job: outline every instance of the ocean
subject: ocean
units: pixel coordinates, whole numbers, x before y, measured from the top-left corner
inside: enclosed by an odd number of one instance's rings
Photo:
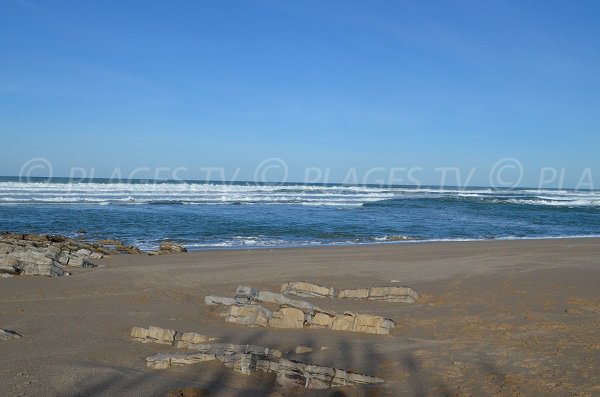
[[[172,239],[185,244],[190,249],[239,248],[336,245],[416,241],[507,239],[557,237],[600,236],[600,191],[541,190],[533,189],[446,188],[398,186],[391,187],[305,184],[280,184],[135,181],[126,183],[97,179],[75,183],[59,178],[48,180],[30,178],[27,182],[11,177],[1,177],[0,182],[0,231],[6,231],[83,236],[88,239],[117,238],[145,249],[154,249],[162,240]]]

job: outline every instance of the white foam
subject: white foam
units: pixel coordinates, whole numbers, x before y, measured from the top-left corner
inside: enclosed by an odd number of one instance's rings
[[[353,207],[368,203],[389,200],[441,199],[452,198],[469,200],[475,198],[484,202],[573,207],[600,207],[600,192],[592,191],[542,190],[525,189],[495,191],[491,189],[407,188],[387,188],[366,186],[277,185],[194,183],[70,183],[20,182],[0,182],[0,204],[89,204],[106,205],[110,204],[133,205],[156,203],[176,203],[192,205],[239,204],[285,204],[289,205]]]

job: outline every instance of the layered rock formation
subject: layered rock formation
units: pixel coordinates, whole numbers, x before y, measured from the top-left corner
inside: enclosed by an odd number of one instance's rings
[[[178,253],[183,253],[187,252],[187,248],[180,244],[176,243],[172,241],[163,241],[160,245],[158,250],[153,251],[149,251],[148,254],[153,255],[160,255]]]
[[[375,315],[346,312],[342,314],[324,310],[305,301],[291,299],[281,294],[268,291],[259,291],[253,288],[245,286],[238,286],[235,298],[220,297],[211,295],[205,297],[205,303],[211,305],[223,305],[228,306],[223,314],[227,322],[250,326],[282,328],[310,329],[321,328],[343,331],[379,334],[389,334],[390,329],[395,326],[394,320]],[[272,303],[277,304],[277,310],[273,311],[261,305],[261,303]]]
[[[276,383],[283,387],[299,386],[311,389],[325,389],[339,386],[382,383],[383,379],[355,373],[336,368],[304,363],[283,358],[281,351],[260,346],[217,343],[207,344],[189,344],[182,346],[176,343],[179,335],[200,335],[193,333],[183,333],[173,330],[151,327],[147,329],[135,327],[130,334],[137,340],[173,344],[196,351],[184,353],[178,352],[157,354],[146,358],[147,366],[156,369],[164,369],[176,366],[195,364],[208,361],[218,360],[226,366],[241,374],[251,375],[257,371],[276,374]],[[302,353],[309,352],[310,348],[299,346]]]
[[[0,273],[16,275],[33,275],[56,276],[68,275],[67,267],[95,267],[89,259],[99,259],[114,252],[98,243],[93,244],[61,236],[25,234],[11,234],[5,233],[0,236]]]
[[[113,239],[92,241],[87,241],[56,235],[48,235],[1,233],[0,238],[0,274],[5,276],[22,275],[62,276],[71,274],[66,270],[70,267],[96,267],[92,260],[115,254],[142,254],[143,252],[138,248]],[[188,252],[184,246],[168,241],[161,243],[159,253],[171,253]]]
[[[379,286],[367,288],[349,289],[336,289],[332,287],[326,287],[301,281],[284,282],[281,287],[281,292],[294,295],[306,297],[319,297],[359,299],[401,303],[415,303],[419,296],[417,292],[409,287]]]
[[[180,348],[191,348],[196,345],[216,340],[216,338],[210,337],[195,333],[183,333],[173,330],[150,326],[148,329],[137,327],[132,328],[131,335],[132,338],[143,343],[147,343],[151,342],[156,343],[170,345]]]

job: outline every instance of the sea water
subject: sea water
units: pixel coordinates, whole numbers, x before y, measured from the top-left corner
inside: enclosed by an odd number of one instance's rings
[[[600,236],[600,192],[559,190],[466,188],[353,186],[344,185],[228,183],[131,181],[126,183],[97,179],[72,183],[65,179],[30,179],[22,182],[19,178],[0,177],[0,231],[24,232],[83,236],[88,239],[117,238],[146,249],[155,248],[163,239],[174,239],[193,249],[304,246],[438,240],[466,240],[590,236]]]

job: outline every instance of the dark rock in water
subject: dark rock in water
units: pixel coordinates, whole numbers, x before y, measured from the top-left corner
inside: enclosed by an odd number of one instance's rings
[[[160,253],[176,253],[187,252],[187,251],[186,247],[180,244],[170,241],[162,241],[159,248]]]

